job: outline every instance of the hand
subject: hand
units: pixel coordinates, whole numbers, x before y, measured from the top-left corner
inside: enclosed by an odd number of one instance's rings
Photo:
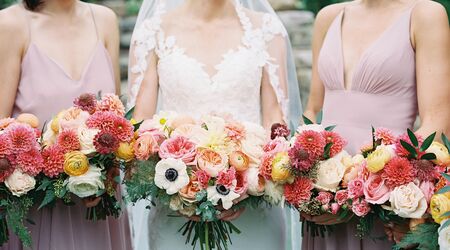
[[[236,219],[240,217],[241,214],[245,211],[245,207],[241,208],[237,210],[229,209],[231,210],[226,210],[220,205],[215,208],[221,213],[217,216],[217,219],[225,221],[231,221]],[[237,199],[233,201],[234,205],[249,197],[248,194],[243,194]],[[200,216],[196,215],[192,216],[186,218],[193,221],[200,222],[201,220]]]
[[[409,223],[408,223],[399,224],[390,222],[383,225],[387,236],[389,240],[395,242],[395,243],[399,243],[401,241],[405,234],[409,232],[410,231],[409,227]]]
[[[84,204],[87,208],[91,208],[96,206],[100,203],[101,199],[101,197],[90,196],[92,197],[83,198],[82,200]]]
[[[301,213],[301,217],[308,221],[313,222],[319,225],[333,225],[347,222],[354,216],[350,213],[345,217],[341,219],[339,215],[335,215],[328,213],[321,215],[317,216],[313,216],[303,213]]]

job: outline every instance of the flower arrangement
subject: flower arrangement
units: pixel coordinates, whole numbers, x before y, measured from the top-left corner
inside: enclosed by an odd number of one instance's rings
[[[43,163],[43,159],[40,153],[40,147],[38,140],[40,133],[38,129],[39,121],[34,115],[28,114],[21,114],[16,119],[10,118],[0,119],[0,246],[8,241],[9,234],[8,229],[11,229],[19,238],[25,246],[31,246],[31,236],[24,224],[29,210],[33,204],[33,199],[29,193],[35,188],[36,183],[35,176],[41,171]]]
[[[128,178],[124,181],[127,188],[128,200],[134,203],[140,200],[146,199],[153,203],[168,207],[177,216],[184,216],[188,218],[186,223],[182,225],[180,231],[186,238],[186,244],[190,243],[194,248],[198,243],[203,250],[212,248],[227,249],[230,242],[231,233],[241,233],[230,221],[221,220],[222,213],[226,211],[237,210],[250,205],[257,205],[261,202],[265,187],[259,175],[260,159],[263,153],[263,146],[267,139],[265,130],[258,125],[250,123],[240,123],[229,117],[221,117],[213,115],[207,115],[197,119],[168,112],[161,112],[150,119],[142,122],[137,132],[138,136],[134,145],[134,154],[137,160],[130,163],[126,170]]]
[[[321,125],[313,123],[304,117],[305,125],[298,127],[292,138],[288,141],[289,132],[285,126],[278,124],[272,126],[272,139],[264,148],[264,154],[262,160],[261,173],[269,184],[274,182],[273,186],[280,186],[286,203],[296,209],[304,215],[315,216],[326,214],[340,215],[343,219],[349,215],[348,207],[341,201],[347,197],[342,197],[343,182],[352,159],[344,149],[346,142],[339,134],[333,131],[333,126],[325,128]],[[333,230],[328,226],[321,226],[303,219],[303,232],[305,228],[312,236],[323,236],[325,232]]]
[[[108,216],[118,217],[120,213],[120,203],[116,198],[116,188],[120,162],[131,160],[130,149],[134,139],[134,126],[124,117],[125,109],[119,98],[112,94],[107,94],[98,99],[94,94],[83,94],[74,100],[74,105],[58,114],[48,123],[42,138],[43,150],[42,148],[43,164],[42,173],[39,179],[38,191],[42,191],[44,195],[39,208],[54,204],[58,199],[68,205],[73,204],[73,195],[80,198],[86,198],[101,197],[99,204],[92,208],[88,208],[86,218],[90,220],[104,219]]]

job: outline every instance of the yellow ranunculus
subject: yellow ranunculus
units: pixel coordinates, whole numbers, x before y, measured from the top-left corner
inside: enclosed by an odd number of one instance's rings
[[[117,157],[125,161],[131,161],[134,157],[134,151],[133,146],[134,142],[129,143],[121,142],[119,145],[119,147],[115,153],[116,157]]]
[[[291,178],[292,180],[292,176],[289,169],[289,157],[287,153],[288,152],[281,152],[276,154],[273,160],[272,165],[272,171],[271,176],[273,181],[276,182],[283,183],[288,182]]]
[[[368,155],[367,160],[367,169],[372,173],[376,173],[382,170],[388,161],[392,158],[392,154],[387,147],[383,146],[379,146],[376,150]]]
[[[449,211],[450,211],[450,192],[446,192],[448,193],[441,194],[437,194],[433,195],[430,202],[430,206],[431,214],[436,223],[440,223],[445,219],[450,218],[448,217],[442,217],[443,214]]]
[[[60,117],[62,116],[65,111],[62,111],[59,113],[51,120],[50,125],[52,130],[56,133],[60,132],[59,131],[59,126],[60,128],[59,123]]]
[[[446,147],[442,144],[438,142],[433,142],[430,147],[425,151],[428,153],[433,153],[435,154],[437,159],[432,161],[436,164],[442,166],[446,166],[450,164],[450,155]]]
[[[87,158],[84,154],[79,151],[73,151],[65,154],[64,168],[64,172],[70,176],[79,176],[85,174],[89,169],[89,163]]]

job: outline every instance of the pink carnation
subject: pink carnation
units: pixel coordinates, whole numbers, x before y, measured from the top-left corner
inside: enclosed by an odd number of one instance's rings
[[[323,156],[324,150],[326,143],[326,141],[324,137],[318,132],[310,130],[306,130],[298,135],[296,139],[296,144],[298,143],[301,147],[303,149],[309,154],[311,158],[316,159],[321,159]]]
[[[182,136],[177,136],[166,140],[160,145],[159,156],[163,159],[172,158],[176,159],[180,159],[187,164],[191,164],[194,162],[196,155],[196,145],[187,138]]]
[[[56,144],[49,147],[47,147],[43,150],[42,155],[44,163],[43,165],[43,169],[42,170],[45,175],[52,178],[57,176],[64,171],[63,166],[65,158],[64,157],[64,151],[61,147]]]
[[[364,195],[363,194],[364,183],[362,179],[356,178],[358,179],[351,180],[348,184],[348,196],[351,200],[352,199],[358,198]]]
[[[197,180],[200,184],[201,188],[205,189],[209,186],[209,182],[211,178],[207,172],[203,170],[197,170],[195,173]]]
[[[80,149],[80,141],[79,141],[77,133],[73,130],[64,130],[58,135],[57,139],[57,143],[60,147],[64,149],[65,152],[75,151]]]
[[[125,108],[123,104],[117,95],[113,94],[107,94],[103,95],[101,100],[98,102],[97,109],[103,111],[110,111],[120,116],[124,116],[125,114]]]
[[[97,102],[96,97],[94,94],[90,93],[86,93],[81,95],[74,100],[74,106],[80,109],[89,113],[89,114],[93,114],[96,110]]]
[[[216,181],[217,184],[222,185],[228,188],[232,188],[231,187],[236,185],[236,171],[234,168],[230,168],[230,169],[222,171],[219,174]]]
[[[337,203],[342,206],[343,205],[346,203],[347,203],[348,198],[348,194],[347,190],[340,190],[336,192],[335,197],[336,198],[334,198]]]
[[[368,203],[363,199],[357,199],[353,201],[352,206],[352,210],[354,214],[360,217],[363,217],[367,215],[371,210],[371,209]]]
[[[332,143],[332,145],[330,149],[330,157],[333,157],[339,153],[343,150],[347,143],[338,133],[331,131],[322,131],[322,135],[325,139],[327,144],[330,143]]]
[[[296,207],[302,202],[307,201],[311,199],[312,192],[311,191],[314,187],[312,182],[310,179],[303,177],[298,177],[292,184],[288,184],[284,186],[284,194],[287,202],[292,205]]]
[[[384,128],[377,128],[375,131],[375,139],[377,140],[381,140],[382,144],[387,145],[391,145],[396,143],[396,138],[392,131],[388,129]]]
[[[407,184],[413,181],[415,177],[416,172],[414,168],[407,158],[395,157],[388,162],[385,166],[383,170],[382,177],[384,179],[387,186],[392,189],[399,186]]]
[[[30,126],[23,124],[14,124],[5,129],[4,133],[9,137],[10,145],[10,149],[11,153],[19,153],[26,152],[32,149],[33,145],[35,145],[36,141],[36,135],[34,131]]]
[[[321,191],[316,198],[319,202],[321,202],[322,205],[329,204],[330,202],[333,198],[333,194],[329,192]]]
[[[41,172],[43,164],[43,159],[41,154],[39,150],[35,149],[33,149],[28,152],[18,154],[15,160],[16,164],[20,167],[22,171],[32,176],[35,176]]]

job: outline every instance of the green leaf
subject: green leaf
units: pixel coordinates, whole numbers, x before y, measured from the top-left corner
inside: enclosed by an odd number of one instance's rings
[[[441,194],[445,193],[450,192],[450,186],[446,186],[442,188],[435,193],[437,194]]]
[[[446,212],[439,217],[443,218],[450,217],[450,211],[448,211]]]
[[[52,180],[48,179],[49,178],[44,178],[39,186],[36,190],[37,191],[46,190],[48,187],[49,186],[52,184]]]
[[[54,201],[55,201],[56,196],[55,195],[53,190],[48,190],[45,195],[44,199],[43,200],[38,208],[38,210],[51,203]]]
[[[329,159],[330,157],[330,151],[333,144],[332,142],[328,143],[327,143],[324,149],[324,157],[325,159]]]
[[[439,225],[435,223],[424,223],[419,225],[413,230],[409,232],[402,238],[401,242],[395,245],[392,249],[402,249],[410,247],[412,245],[418,245],[416,249],[439,249],[438,240],[438,230]]]
[[[407,129],[407,132],[413,146],[418,147],[419,145],[419,143],[417,138],[413,131],[409,129]]]
[[[140,127],[143,122],[143,120],[133,125],[134,129],[134,131],[137,131]]]
[[[434,132],[434,133],[427,137],[422,144],[420,148],[420,151],[423,152],[427,150],[431,145],[434,140],[435,136],[436,136],[436,132]]]
[[[450,175],[445,173],[441,173],[442,176],[448,181],[450,181]]]
[[[436,159],[436,155],[433,153],[428,153],[424,154],[421,158],[421,159],[426,160],[434,160]]]
[[[307,116],[302,115],[304,123],[304,124],[309,125],[314,124],[311,120],[306,117]]]
[[[329,126],[324,129],[327,131],[333,131],[335,129],[336,125],[331,125],[333,126]]]
[[[400,141],[401,145],[409,152],[412,158],[416,158],[417,157],[417,153],[415,148],[411,145],[405,141],[401,140]]]
[[[135,106],[134,106],[125,114],[125,118],[128,120],[131,120],[132,119],[135,108]]]
[[[445,134],[442,133],[441,136],[441,138],[449,153],[450,153],[450,142],[448,138],[447,138]]]

